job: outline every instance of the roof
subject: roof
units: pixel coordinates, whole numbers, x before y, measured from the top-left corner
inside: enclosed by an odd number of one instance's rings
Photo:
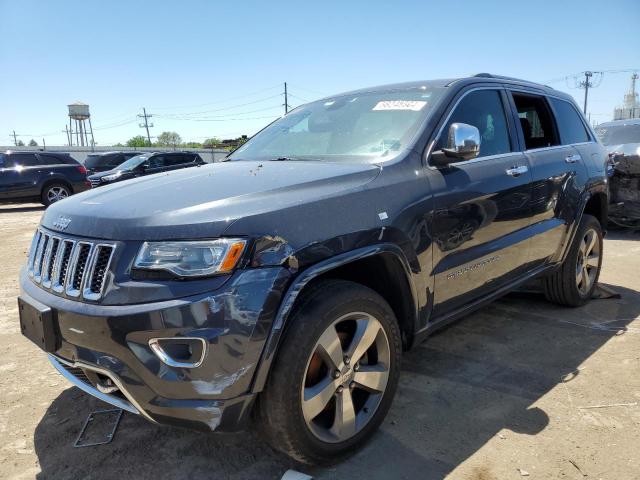
[[[325,97],[327,99],[339,96],[377,92],[400,90],[422,88],[441,88],[464,84],[483,83],[510,84],[530,87],[565,98],[571,99],[571,96],[562,92],[556,90],[549,86],[534,82],[517,78],[486,73],[480,73],[467,77],[440,79],[407,82],[376,86],[350,91]]]

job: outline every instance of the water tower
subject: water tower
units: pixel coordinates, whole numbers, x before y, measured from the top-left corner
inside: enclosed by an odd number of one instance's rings
[[[94,139],[89,110],[89,105],[81,102],[75,102],[68,105],[69,125],[68,139],[70,147],[74,145],[74,133],[75,135],[75,144],[78,145],[85,146],[94,145]],[[89,132],[91,136],[91,143],[89,143],[88,136]],[[73,121],[75,121],[75,132],[73,128]],[[87,129],[87,120],[88,124],[89,129]]]

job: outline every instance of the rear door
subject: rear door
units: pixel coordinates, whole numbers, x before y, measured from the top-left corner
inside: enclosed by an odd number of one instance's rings
[[[479,129],[481,137],[480,154],[475,159],[453,163],[444,168],[433,168],[429,180],[433,193],[435,206],[432,223],[434,242],[434,316],[442,316],[510,282],[519,276],[527,259],[525,230],[529,223],[530,175],[527,159],[518,148],[513,119],[505,92],[500,87],[487,88],[474,88],[462,93],[440,129],[434,151],[446,146],[448,127],[455,122],[473,125]]]
[[[517,129],[531,168],[532,179],[531,214],[531,229],[532,235],[529,241],[529,255],[528,262],[532,269],[554,259],[567,239],[568,229],[571,219],[575,217],[574,206],[581,190],[580,186],[584,181],[584,165],[578,151],[560,135],[566,130],[564,123],[559,126],[550,103],[551,99],[544,95],[524,90],[512,89],[510,93],[513,107],[518,120]]]

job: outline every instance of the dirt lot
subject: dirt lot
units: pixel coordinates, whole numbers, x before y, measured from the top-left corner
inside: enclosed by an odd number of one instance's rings
[[[399,392],[386,422],[370,444],[349,460],[330,469],[296,468],[317,478],[498,479],[640,479],[640,234],[612,232],[605,243],[605,258],[601,281],[623,294],[621,299],[597,300],[580,309],[563,309],[548,304],[537,295],[512,294],[436,335],[405,357]],[[279,478],[287,468],[297,467],[289,459],[274,453],[251,433],[220,436],[155,426],[126,413],[112,444],[75,450],[72,444],[89,412],[107,406],[72,387],[50,366],[43,353],[19,334],[16,301],[18,272],[43,209],[35,205],[0,206],[0,412],[0,478],[182,478],[250,479]]]

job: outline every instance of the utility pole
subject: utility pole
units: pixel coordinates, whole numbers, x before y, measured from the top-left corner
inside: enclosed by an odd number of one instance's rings
[[[68,127],[69,126],[65,125],[65,130],[67,137],[68,141],[68,145],[71,146],[71,139]]]
[[[16,130],[13,130],[14,144],[15,146],[19,145],[17,143],[17,137],[15,131]]]
[[[151,146],[151,142],[150,138],[149,127],[153,127],[153,123],[149,124],[148,119],[152,117],[152,115],[146,113],[146,109],[144,107],[143,110],[143,114],[141,115],[136,115],[140,118],[144,118],[144,123],[139,123],[139,127],[143,128],[143,126],[146,130],[148,142],[149,146]]]
[[[288,83],[284,82],[284,97],[285,101],[284,105],[285,109],[285,114],[289,113],[288,112],[289,107],[288,102],[287,84]]]
[[[585,78],[584,82],[580,82],[580,87],[585,89],[584,102],[584,107],[583,112],[586,116],[587,110],[587,106],[588,92],[589,88],[593,86],[594,85],[590,82],[590,78],[593,76],[593,72],[589,71],[584,71]]]

